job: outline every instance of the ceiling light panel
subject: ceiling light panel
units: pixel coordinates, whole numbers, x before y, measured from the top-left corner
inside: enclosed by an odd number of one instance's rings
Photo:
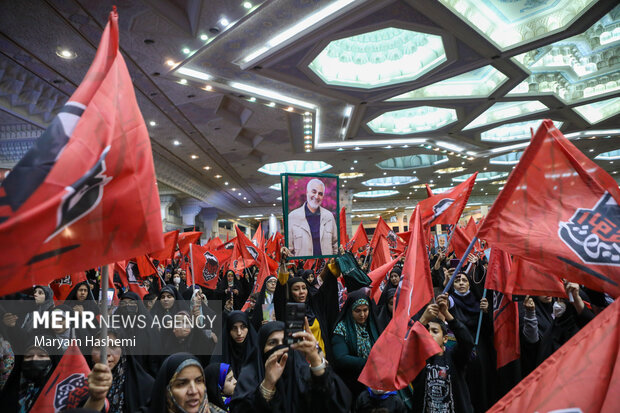
[[[427,106],[385,112],[366,124],[374,133],[393,134],[409,134],[419,132],[423,132],[438,129],[456,121],[457,115],[455,110],[443,108]]]
[[[391,176],[389,177],[374,178],[363,182],[362,181],[362,185],[373,187],[379,187],[394,186],[403,185],[419,181],[418,178],[414,176]]]
[[[507,80],[507,76],[490,65],[429,85],[425,87],[413,90],[386,100],[389,101],[402,101],[432,99],[465,98],[474,98],[487,97],[492,93]]]
[[[523,153],[524,152],[513,152],[507,154],[495,157],[489,159],[489,164],[506,165],[514,165],[518,163]]]
[[[418,155],[412,155],[387,159],[376,164],[378,168],[386,170],[407,170],[428,167],[430,167],[444,160],[448,160],[447,156],[441,155],[431,155],[422,154]]]
[[[505,1],[477,0],[438,0],[489,41],[502,50],[505,50],[540,39],[562,30],[571,24],[582,15],[597,1],[595,0],[518,1],[514,0]]]
[[[465,130],[475,128],[498,122],[523,116],[547,110],[549,108],[537,100],[532,101],[499,102],[493,105],[475,119],[462,130]]]
[[[565,102],[570,104],[581,100],[615,92],[620,90],[620,60],[615,57],[620,50],[620,6],[618,6],[583,33],[534,50],[529,51],[513,58],[517,62],[531,75],[511,91],[507,95],[532,95],[542,93],[552,93]]]
[[[439,169],[435,170],[434,173],[439,174],[450,174],[464,171],[467,169],[463,167],[450,167],[452,168],[447,168]]]
[[[447,60],[441,36],[397,28],[390,27],[337,40],[330,42],[308,66],[313,72],[329,85],[345,86],[366,89],[396,84],[415,80]]]
[[[620,150],[612,150],[614,151],[610,151],[602,153],[596,156],[595,159],[602,160],[616,160],[620,159]]]
[[[507,172],[484,172],[482,173],[478,173],[476,180],[476,182],[484,181],[495,180],[507,177],[510,174]],[[474,174],[468,174],[452,178],[452,181],[457,182],[464,182]]]
[[[494,142],[509,142],[530,139],[532,130],[535,132],[538,128],[543,120],[541,119],[506,124],[481,133],[481,141]],[[557,121],[552,121],[559,130],[563,124],[563,122]]]
[[[356,197],[363,198],[368,198],[385,197],[395,195],[399,193],[399,191],[395,190],[374,190],[370,191],[364,191],[356,193],[352,196]]]
[[[620,98],[612,98],[605,100],[574,107],[573,109],[590,124],[595,124],[616,115],[616,114],[620,113]]]
[[[257,171],[270,175],[279,175],[282,173],[319,173],[331,168],[333,166],[322,161],[314,161],[293,160],[289,161],[265,164]]]

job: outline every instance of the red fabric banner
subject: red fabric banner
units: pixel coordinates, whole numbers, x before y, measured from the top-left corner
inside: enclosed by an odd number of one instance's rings
[[[384,218],[380,217],[375,228],[370,245],[371,250],[375,250],[379,241],[379,237],[383,236],[387,239],[391,229],[388,225],[383,219]]]
[[[468,179],[450,190],[433,196],[421,201],[417,204],[416,209],[421,211],[423,225],[428,228],[438,224],[455,225],[459,220],[468,200],[474,185],[477,175],[477,171]],[[411,222],[414,216],[412,213],[409,228],[413,226]]]
[[[259,225],[252,239],[252,243],[259,249],[260,249],[264,250],[265,246],[265,240],[262,229],[262,223],[259,223]]]
[[[196,244],[200,238],[202,234],[202,232],[191,231],[187,232],[179,233],[178,240],[178,244],[180,252],[184,256],[189,256],[189,244]]]
[[[77,346],[71,345],[64,354],[49,378],[30,411],[40,413],[55,413],[64,410],[73,395],[71,393],[77,391],[74,389],[81,389],[80,393],[84,393],[86,398],[88,397],[87,389],[88,385],[87,379],[90,369],[84,357]]]
[[[374,299],[377,304],[378,304],[380,298],[384,287],[386,285],[389,273],[401,256],[399,255],[398,257],[382,265],[374,270],[369,272],[368,276],[371,280],[371,288],[370,297]]]
[[[561,412],[620,412],[620,356],[620,301],[617,300],[597,316],[491,408],[488,412]]]
[[[359,381],[374,389],[387,390],[396,390],[407,386],[416,376],[424,366],[427,358],[442,351],[423,325],[417,322],[412,324],[412,317],[432,299],[433,293],[428,256],[425,244],[425,232],[422,224],[420,211],[416,209],[412,222],[412,232],[402,272],[403,278],[398,294],[398,299],[395,303],[394,316],[371,350],[368,360],[359,377]]]
[[[372,259],[370,267],[371,271],[376,269],[388,262],[392,259],[388,242],[385,236],[381,235],[377,243],[375,248],[372,253]]]
[[[524,260],[519,257],[515,256],[514,261],[508,279],[505,290],[500,290],[515,295],[523,295],[544,296],[561,297],[568,298],[562,282],[558,277],[540,266]]]
[[[176,249],[178,241],[179,231],[175,230],[176,231],[171,231],[164,234],[164,248],[160,250],[152,252],[148,254],[151,259],[155,259],[163,263],[167,260],[172,258]]]
[[[222,262],[228,260],[232,252],[226,249],[209,251],[206,246],[201,246],[193,244],[190,244],[190,265],[194,283],[210,289],[215,289],[218,281],[218,272]]]
[[[620,293],[620,209],[618,205],[620,198],[620,188],[613,178],[566,139],[550,120],[544,120],[497,198],[478,232],[478,237],[503,250],[544,268],[551,273],[596,290],[606,292],[616,298]]]
[[[520,357],[519,324],[518,304],[512,300],[512,295],[500,293],[498,287],[504,285],[509,277],[509,273],[512,265],[510,255],[496,248],[492,247],[486,275],[485,288],[490,290],[494,290],[492,299],[493,311],[494,343],[497,354],[497,369]]]
[[[130,274],[127,274],[127,264],[125,261],[121,261],[109,266],[110,269],[109,274],[109,279],[113,280],[114,276],[119,276],[117,277],[121,280],[121,284],[129,289],[129,291],[133,292],[137,294],[142,298],[147,294],[148,294],[148,290],[144,286],[143,281],[130,271]]]
[[[149,135],[135,98],[132,81],[118,47],[118,15],[112,12],[90,69],[80,85],[44,133],[2,183],[0,190],[0,246],[2,266],[0,270],[0,296],[19,291],[24,285],[45,284],[61,276],[163,248],[159,197],[156,184]]]
[[[54,293],[54,298],[57,300],[64,301],[73,288],[78,284],[82,282],[87,280],[86,273],[83,271],[68,275],[64,277],[53,281],[49,284]],[[25,289],[29,286],[24,286]]]
[[[347,234],[346,215],[346,208],[342,206],[339,217],[340,229],[340,245],[345,246],[349,241],[348,232]]]
[[[431,187],[430,188],[429,184],[425,184],[427,195],[428,199],[429,198],[433,196],[433,193]]]
[[[366,248],[369,243],[367,235],[362,223],[361,222],[350,241],[351,244],[350,251],[356,256],[360,254],[358,252],[359,248]]]

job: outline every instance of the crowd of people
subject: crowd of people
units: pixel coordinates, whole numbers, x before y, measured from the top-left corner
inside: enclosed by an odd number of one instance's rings
[[[447,294],[442,292],[455,271],[450,264],[455,257],[434,249],[428,252],[435,298],[416,316],[442,350],[427,360],[425,367],[406,388],[390,392],[367,387],[358,380],[374,345],[392,318],[403,273],[404,257],[391,268],[378,302],[369,296],[368,286],[353,290],[341,273],[337,259],[317,260],[312,269],[304,269],[304,260],[287,260],[289,252],[283,248],[279,269],[265,279],[259,291],[252,293],[258,272],[256,265],[239,272],[220,270],[218,286],[214,291],[190,284],[186,273],[177,260],[144,281],[149,291],[143,298],[116,283],[118,302],[111,310],[118,314],[139,314],[149,317],[168,315],[187,321],[187,325],[163,328],[158,332],[140,328],[108,329],[108,337],[118,338],[142,335],[141,348],[107,347],[107,360],[102,360],[100,348],[82,349],[90,369],[86,387],[70,393],[65,411],[148,412],[251,412],[484,412],[611,302],[609,297],[566,281],[565,288],[570,300],[557,297],[519,297],[520,358],[497,370],[494,343],[492,292],[483,293],[488,259],[483,255],[470,254]],[[98,301],[100,280],[97,271],[89,271],[87,280],[76,285],[67,297],[74,307],[56,301],[51,287],[38,285],[29,291],[3,299],[32,300],[32,311],[20,315],[3,310],[0,332],[0,405],[3,412],[35,412],[34,405],[62,357],[32,341],[34,313],[100,311]],[[222,300],[221,332],[191,325],[191,318],[214,311],[206,304],[211,300]],[[305,310],[304,327],[288,340],[285,323],[287,303],[300,303]],[[52,338],[78,337],[101,332],[75,328],[60,328],[44,332]],[[354,255],[360,270],[368,272],[371,256],[360,250]],[[25,355],[13,355],[12,346],[26,349]],[[480,314],[482,314],[479,341],[475,342]]]

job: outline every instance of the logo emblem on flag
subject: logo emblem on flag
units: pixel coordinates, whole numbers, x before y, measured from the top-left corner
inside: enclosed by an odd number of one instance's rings
[[[445,199],[441,199],[438,203],[433,206],[433,216],[431,220],[432,221],[433,220],[445,212],[455,201],[454,199],[448,198],[443,198]]]
[[[68,226],[82,218],[94,209],[100,202],[103,196],[103,187],[113,179],[105,175],[106,169],[105,159],[111,147],[107,146],[103,151],[97,163],[77,181],[72,185],[65,188],[66,193],[57,211],[57,225],[55,230],[46,240],[46,242],[53,238]]]
[[[215,278],[217,274],[217,271],[219,267],[219,262],[216,256],[208,251],[204,253],[205,261],[205,265],[203,269],[203,276],[205,283]]]
[[[610,193],[606,192],[592,209],[578,208],[569,222],[559,222],[558,235],[562,240],[584,263],[589,264],[620,266],[620,208]]]
[[[256,249],[254,247],[250,246],[246,246],[247,251],[249,252],[252,257],[256,260],[258,257],[258,253]]]
[[[84,387],[86,383],[84,374],[80,373],[74,373],[69,376],[57,385],[54,400],[54,406],[57,411],[62,409],[67,406],[67,401],[72,391],[76,389]]]

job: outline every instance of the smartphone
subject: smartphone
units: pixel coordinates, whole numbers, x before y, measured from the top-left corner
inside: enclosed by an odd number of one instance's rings
[[[460,259],[451,259],[450,262],[450,268],[456,268],[458,265],[460,261]]]
[[[290,346],[292,344],[301,341],[301,339],[297,337],[293,337],[293,334],[300,331],[304,331],[305,318],[306,312],[306,303],[287,303],[285,313],[285,335],[284,340],[285,344]]]

